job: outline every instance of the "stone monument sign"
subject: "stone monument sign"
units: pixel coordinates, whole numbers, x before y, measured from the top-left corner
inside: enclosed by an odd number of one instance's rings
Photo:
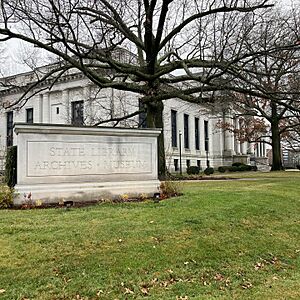
[[[160,130],[146,129],[135,129],[96,127],[76,127],[64,125],[32,124],[17,123],[14,128],[17,135],[18,157],[17,184],[15,188],[17,195],[15,199],[15,205],[22,204],[29,193],[33,201],[40,200],[49,203],[57,202],[62,200],[83,201],[96,200],[105,197],[113,198],[123,194],[135,196],[142,194],[152,194],[158,192],[159,184],[157,173],[157,140]]]

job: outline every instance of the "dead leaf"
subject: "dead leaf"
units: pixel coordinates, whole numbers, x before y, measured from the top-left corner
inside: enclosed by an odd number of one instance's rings
[[[143,295],[145,296],[149,295],[149,289],[145,287],[141,287],[140,289]]]
[[[217,281],[223,281],[224,277],[222,274],[218,273],[214,276],[215,281],[216,280]]]
[[[248,281],[244,282],[244,284],[242,286],[243,289],[248,289],[252,287],[252,283]]]
[[[125,286],[125,290],[124,294],[134,294],[134,292],[130,289],[126,287]]]
[[[0,294],[2,294],[6,292],[6,290],[4,289],[0,289]]]
[[[154,278],[151,280],[151,284],[154,284],[158,282],[158,278]]]
[[[257,270],[258,270],[264,267],[264,263],[262,262],[257,262],[254,267],[256,271]]]
[[[231,282],[229,278],[227,278],[225,282],[225,286],[228,287],[229,286]]]

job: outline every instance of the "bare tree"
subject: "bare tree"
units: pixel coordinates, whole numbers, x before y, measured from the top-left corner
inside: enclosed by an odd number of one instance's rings
[[[288,40],[300,41],[299,20],[299,13],[295,10],[281,12],[272,10],[274,11],[268,11],[254,23],[249,23],[244,28],[244,32],[249,32],[247,41],[242,45],[250,52],[261,52],[261,55],[255,57],[250,61],[246,62],[241,66],[236,66],[235,74],[232,77],[236,84],[255,92],[261,93],[261,96],[242,93],[230,93],[226,96],[233,100],[232,105],[239,114],[263,118],[267,123],[270,128],[270,137],[272,148],[272,170],[282,170],[281,151],[281,141],[287,139],[295,129],[299,127],[300,113],[300,94],[299,85],[300,63],[300,53],[299,48],[287,49],[281,49],[275,52],[268,52],[267,50],[287,43]],[[266,133],[262,132],[263,136],[266,137]]]
[[[163,128],[162,112],[164,100],[176,97],[191,102],[202,102],[211,97],[206,97],[207,93],[223,90],[230,90],[260,97],[264,97],[264,91],[257,89],[253,91],[246,86],[237,85],[230,78],[237,76],[241,79],[241,74],[236,70],[243,64],[266,52],[274,53],[280,48],[288,49],[295,46],[295,40],[289,40],[265,50],[248,49],[243,46],[248,34],[240,36],[239,44],[232,45],[232,34],[241,30],[241,25],[255,17],[261,10],[272,6],[269,0],[196,0],[97,0],[1,0],[1,15],[2,25],[0,29],[1,40],[20,39],[47,51],[57,58],[56,63],[47,73],[36,73],[36,82],[28,85],[27,90],[37,89],[41,81],[49,80],[53,82],[74,68],[80,71],[97,86],[101,88],[110,88],[133,92],[139,95],[143,110],[147,111],[147,127]],[[160,162],[159,173],[164,175],[165,167],[163,136],[159,138],[160,151],[159,156]],[[26,90],[19,102],[26,101],[28,94]],[[142,112],[138,109],[131,117]],[[217,42],[220,47],[214,47]],[[227,50],[234,48],[234,52]]]

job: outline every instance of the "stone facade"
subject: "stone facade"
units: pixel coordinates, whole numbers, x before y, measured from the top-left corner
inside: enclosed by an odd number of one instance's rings
[[[239,123],[232,114],[225,116],[220,113],[213,113],[203,105],[188,103],[178,99],[164,100],[164,126],[165,150],[168,168],[170,172],[180,172],[180,158],[183,173],[188,165],[198,165],[203,169],[208,166],[217,167],[221,165],[230,165],[236,161],[249,162],[250,155],[264,157],[266,152],[265,147],[257,149],[253,145],[246,143],[241,143],[236,140],[233,133],[218,128],[217,124],[221,121],[230,123],[238,129]],[[100,90],[94,86],[90,81],[80,74],[76,73],[71,73],[61,79],[49,89],[50,85],[44,84],[40,91],[35,94],[26,102],[21,104],[21,108],[6,110],[2,109],[0,113],[0,149],[4,152],[8,142],[9,128],[8,124],[9,112],[13,115],[13,123],[20,122],[31,122],[41,124],[74,124],[74,111],[81,114],[82,119],[80,125],[92,126],[105,120],[122,116],[136,111],[139,106],[138,95],[128,92],[118,91],[110,89]],[[0,100],[2,104],[12,103],[23,96],[19,89],[5,89],[0,92]],[[122,120],[116,127],[126,127],[137,128],[140,122],[138,116],[127,120]],[[29,82],[33,80],[29,72],[6,79],[6,81]],[[12,140],[15,144],[16,138],[15,132]],[[110,126],[114,123],[105,123],[104,126]]]

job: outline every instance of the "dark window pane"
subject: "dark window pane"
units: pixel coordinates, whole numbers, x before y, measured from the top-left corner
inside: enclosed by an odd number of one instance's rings
[[[8,147],[13,145],[13,113],[12,111],[7,113],[7,147]]]
[[[171,110],[171,133],[172,147],[177,147],[177,111],[173,110]]]
[[[178,163],[178,159],[174,159],[174,167],[175,171],[178,171],[179,169]]]
[[[189,115],[185,114],[184,115],[184,147],[187,149],[189,149]]]
[[[83,112],[83,101],[75,101],[77,102],[72,102],[72,125],[80,126],[84,125]]]
[[[30,109],[26,109],[26,123],[33,123],[33,108],[28,108]]]
[[[189,168],[190,166],[190,160],[188,160],[190,159],[186,160],[186,167]]]
[[[199,118],[195,118],[195,146],[196,150],[200,150],[200,143],[199,138],[200,140],[199,131]]]
[[[209,143],[208,128],[208,121],[204,121],[204,127],[205,143],[205,151],[209,151]]]

